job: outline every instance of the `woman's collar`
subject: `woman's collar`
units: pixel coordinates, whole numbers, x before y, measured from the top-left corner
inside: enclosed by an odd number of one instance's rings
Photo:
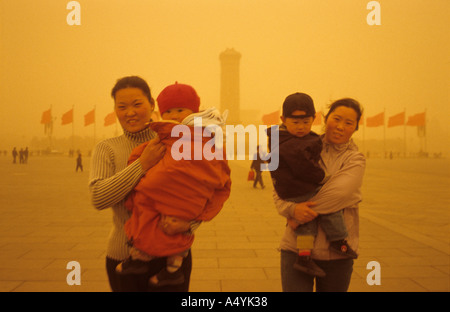
[[[326,139],[325,136],[325,134],[322,134],[321,137],[324,147],[326,147],[328,149],[330,147],[337,151],[341,151],[346,150],[350,148],[351,150],[354,145],[355,145],[352,138],[347,142],[346,143],[338,144],[329,143]]]
[[[124,134],[129,140],[140,143],[143,143],[150,140],[154,138],[155,136],[154,132],[148,127],[138,132],[130,132],[124,129]]]

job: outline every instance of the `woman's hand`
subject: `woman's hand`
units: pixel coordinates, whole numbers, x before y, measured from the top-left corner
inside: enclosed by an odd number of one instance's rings
[[[143,170],[146,171],[148,170],[158,163],[160,159],[164,156],[166,148],[164,144],[161,143],[159,138],[157,136],[157,138],[150,140],[145,148],[142,153],[139,159],[140,159],[141,165]]]
[[[159,223],[161,228],[165,233],[169,235],[173,235],[186,232],[190,230],[190,223],[187,221],[176,217],[164,215],[161,215],[160,223]]]
[[[301,224],[309,222],[316,218],[319,214],[310,208],[316,205],[316,203],[315,202],[311,202],[307,201],[309,202],[304,202],[296,204],[294,210],[294,220]]]

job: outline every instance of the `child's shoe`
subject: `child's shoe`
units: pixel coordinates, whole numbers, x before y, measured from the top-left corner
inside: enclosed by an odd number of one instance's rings
[[[354,250],[349,246],[346,240],[338,240],[340,241],[336,241],[330,242],[330,249],[335,252],[339,254],[348,257],[346,258],[356,259],[358,256]]]
[[[296,263],[294,264],[294,268],[307,274],[314,276],[321,277],[325,277],[326,273],[312,260],[310,256],[298,256],[297,259]]]
[[[179,285],[184,283],[184,275],[180,269],[176,270],[175,272],[171,273],[166,269],[168,268],[165,268],[162,270],[157,274],[153,276],[149,279],[149,285],[153,287],[160,287],[170,285]]]
[[[131,259],[133,258],[129,257],[128,258],[117,265],[115,269],[117,273],[122,275],[135,274],[142,274],[147,273],[148,269],[148,265],[147,267],[148,262],[136,259]]]

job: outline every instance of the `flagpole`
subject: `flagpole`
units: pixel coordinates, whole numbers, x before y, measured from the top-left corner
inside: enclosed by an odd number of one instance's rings
[[[384,144],[383,150],[384,148],[384,154],[386,159],[386,129],[385,118],[386,120],[385,115],[385,109],[384,107],[383,119],[384,141],[383,146]]]
[[[363,150],[365,155],[367,156],[366,154],[367,150],[366,152],[365,136],[365,132],[366,122],[365,123],[364,119],[363,120]],[[364,118],[365,117],[363,116],[360,117],[363,118]]]
[[[94,104],[94,147],[96,143],[96,120],[95,115],[96,111],[96,107]]]
[[[74,150],[74,104],[72,107],[72,150]]]
[[[424,122],[423,130],[424,134],[424,146],[425,144],[424,149],[425,153],[427,153],[427,140],[426,125],[427,125],[426,120],[426,109],[425,107]]]
[[[49,133],[49,140],[50,152],[53,148],[52,143],[53,125],[52,108],[52,104],[50,107],[50,117],[49,130],[48,135]]]
[[[403,147],[404,158],[406,158],[406,147],[407,143],[406,138],[406,108],[404,108],[404,149]]]

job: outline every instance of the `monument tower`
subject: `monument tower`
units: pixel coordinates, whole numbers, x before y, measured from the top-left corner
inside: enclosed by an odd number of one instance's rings
[[[239,66],[241,54],[233,49],[227,49],[221,53],[219,57],[221,64],[221,75],[220,98],[220,109],[223,113],[224,109],[229,109],[227,121],[227,124],[240,124],[240,93]]]

